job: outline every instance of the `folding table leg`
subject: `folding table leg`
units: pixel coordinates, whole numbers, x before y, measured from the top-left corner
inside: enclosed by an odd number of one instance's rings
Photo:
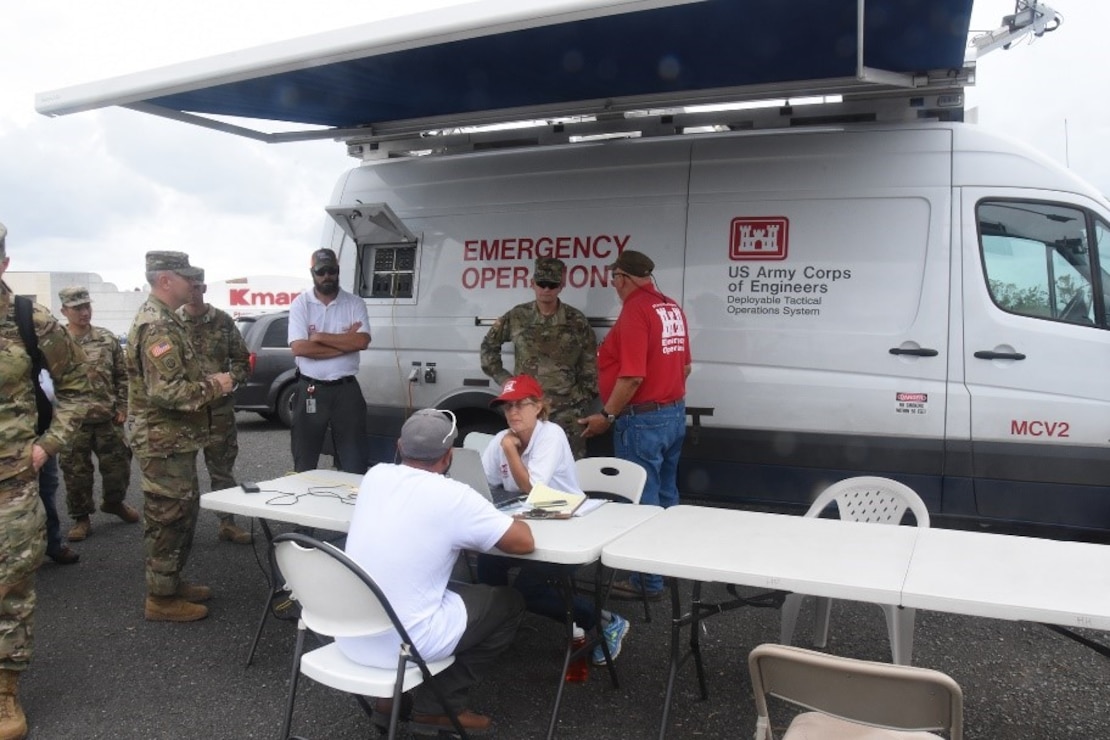
[[[266,602],[249,650],[246,662],[247,668],[251,665],[267,619],[271,611],[275,597],[284,593],[277,583],[279,571],[274,552],[273,535],[268,522],[264,519],[259,519],[260,526],[265,538],[267,549],[267,557],[269,565],[269,573],[266,574],[268,590]]]

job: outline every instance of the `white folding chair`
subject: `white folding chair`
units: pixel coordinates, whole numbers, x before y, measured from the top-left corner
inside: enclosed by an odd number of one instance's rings
[[[621,500],[634,504],[639,504],[647,478],[647,471],[635,462],[613,457],[587,457],[575,461],[576,474],[581,488],[588,496],[617,500]],[[646,623],[651,621],[650,607],[645,593],[642,599]]]
[[[467,434],[463,442],[463,447],[467,449],[475,450],[482,453],[493,439],[496,435],[475,431]]]
[[[900,524],[907,509],[913,512],[918,527],[928,527],[930,523],[928,511],[924,503],[912,489],[902,483],[882,477],[862,476],[842,480],[830,486],[821,493],[805,515],[817,518],[830,503],[836,502],[841,519],[852,521],[896,525]],[[913,636],[915,609],[892,605],[880,605],[885,613],[893,660],[895,664],[908,665],[912,662]],[[782,609],[780,642],[785,645],[791,644],[803,595],[790,593],[785,599]],[[826,647],[831,606],[831,599],[824,597],[814,597],[816,601],[813,643],[815,647]]]
[[[575,466],[579,484],[583,491],[590,495],[600,495],[604,497],[615,496],[634,504],[639,504],[647,478],[647,472],[637,463],[615,457],[587,457],[576,461]]]
[[[284,533],[274,539],[275,557],[292,597],[301,607],[287,706],[281,736],[283,740],[289,737],[299,673],[322,684],[354,695],[369,716],[373,712],[364,697],[393,697],[393,704],[388,730],[390,740],[395,737],[404,693],[427,681],[460,735],[465,738],[466,734],[432,677],[452,664],[455,657],[429,663],[422,658],[384,595],[367,572],[336,547],[299,533]],[[323,636],[370,636],[396,630],[398,636],[398,662],[396,668],[375,668],[353,662],[342,653],[334,642],[306,653],[302,649],[306,629]]]
[[[789,646],[762,644],[749,654],[749,667],[757,711],[756,740],[774,740],[767,699],[768,695],[810,710],[793,718],[781,740],[830,737],[839,740],[919,740],[940,738],[932,732],[947,732],[951,740],[962,740],[963,698],[959,685],[948,675],[934,670],[840,657]]]

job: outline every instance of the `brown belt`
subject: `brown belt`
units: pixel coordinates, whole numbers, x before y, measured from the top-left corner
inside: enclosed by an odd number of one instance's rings
[[[656,411],[667,408],[672,407],[684,402],[683,397],[676,400],[664,403],[652,402],[648,402],[626,406],[617,416],[633,416]]]

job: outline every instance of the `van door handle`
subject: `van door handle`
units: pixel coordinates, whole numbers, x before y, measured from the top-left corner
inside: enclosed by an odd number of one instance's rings
[[[905,349],[896,347],[889,350],[889,353],[893,355],[902,355],[926,357],[931,357],[936,356],[939,354],[938,350],[926,348],[909,348]]]
[[[998,359],[1021,360],[1026,359],[1026,354],[1014,352],[1012,353],[989,351],[976,351],[973,357],[980,359],[994,360]]]

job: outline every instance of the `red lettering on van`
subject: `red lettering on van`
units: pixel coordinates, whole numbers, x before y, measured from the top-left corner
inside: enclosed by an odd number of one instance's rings
[[[927,394],[925,393],[918,393],[896,392],[896,400],[900,402],[909,402],[924,403],[928,401]]]
[[[1070,423],[1066,421],[1016,420],[1011,420],[1011,436],[1017,436],[1070,438]]]
[[[229,306],[289,306],[300,292],[253,292],[248,288],[229,288]]]
[[[731,260],[785,260],[788,252],[788,237],[789,223],[787,217],[738,217],[733,219],[730,226],[729,255]]]

